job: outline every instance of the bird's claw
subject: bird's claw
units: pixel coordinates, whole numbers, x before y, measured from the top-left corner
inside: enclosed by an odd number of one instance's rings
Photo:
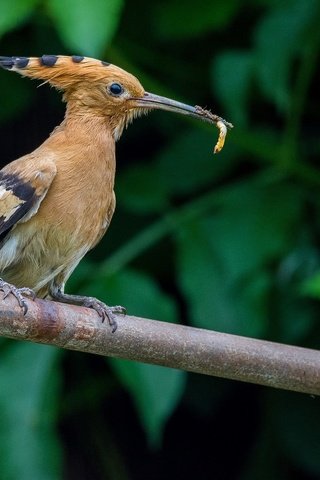
[[[0,280],[0,288],[4,293],[3,299],[7,298],[9,294],[12,294],[16,299],[17,300],[20,307],[23,311],[23,314],[26,315],[28,308],[27,304],[24,298],[24,296],[30,296],[34,301],[36,297],[36,296],[35,292],[31,289],[26,287],[20,288],[17,287],[1,279]]]
[[[113,333],[116,331],[117,327],[116,314],[126,315],[126,309],[121,306],[114,306],[112,307],[108,306],[99,300],[91,297],[87,297],[84,301],[83,306],[94,309],[99,315],[102,319],[103,323],[107,317],[108,321]]]
[[[114,314],[126,315],[126,308],[122,306],[118,305],[117,306],[107,307],[111,309]]]

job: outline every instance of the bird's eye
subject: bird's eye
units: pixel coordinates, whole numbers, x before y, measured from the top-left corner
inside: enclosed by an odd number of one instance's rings
[[[109,92],[113,95],[116,96],[120,96],[124,91],[123,86],[121,84],[117,83],[112,83],[108,88]]]

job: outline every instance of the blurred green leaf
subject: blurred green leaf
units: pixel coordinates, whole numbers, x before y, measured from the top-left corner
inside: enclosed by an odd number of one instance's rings
[[[320,298],[320,272],[318,272],[310,278],[306,279],[301,286],[301,293],[307,296],[309,296],[318,299]]]
[[[163,367],[116,359],[111,359],[113,367],[133,397],[143,425],[147,434],[150,443],[155,447],[159,447],[165,425],[168,419],[173,412],[184,391],[186,378],[186,372]]]
[[[238,156],[248,158],[256,164],[259,165],[273,165],[277,168],[283,156],[283,150],[280,138],[281,132],[276,131],[270,125],[266,127],[259,126],[253,129],[248,129],[247,127],[234,129],[231,134]],[[282,174],[280,170],[277,174]]]
[[[223,206],[221,210],[208,226],[207,238],[212,244],[228,270],[228,275],[233,279],[237,279],[266,264],[284,253],[294,238],[293,236],[299,222],[303,204],[302,192],[294,187],[283,183],[268,184],[243,181],[232,188],[228,189],[221,200]]]
[[[293,465],[297,466],[306,470],[311,474],[320,475],[320,462],[319,458],[320,444],[320,430],[318,426],[320,423],[320,398],[299,394],[278,391],[276,395],[269,395],[269,416],[273,429],[273,441],[285,457],[289,458]]]
[[[211,222],[208,220],[195,224],[182,230],[178,240],[178,277],[180,286],[185,295],[191,321],[194,326],[226,332],[251,336],[261,336],[265,329],[267,320],[266,313],[266,297],[270,284],[270,280],[266,274],[258,273],[240,283],[230,281],[224,264],[223,253],[220,259],[219,252],[215,252],[211,240],[208,236]],[[213,240],[216,234],[212,231]]]
[[[55,427],[58,404],[57,396],[60,384],[60,376],[57,367],[57,361],[60,351],[52,347],[23,343],[11,343],[1,355],[0,374],[0,453],[1,477],[5,480],[57,480],[61,478],[61,452]]]
[[[110,42],[118,26],[123,5],[123,0],[89,0],[69,0],[66,2],[63,0],[48,0],[48,6],[49,12],[63,41],[67,47],[77,53],[98,57],[102,55],[106,47]]]
[[[0,36],[6,33],[20,25],[23,22],[31,15],[37,4],[41,0],[15,0],[14,5],[9,1],[1,1],[0,8],[1,12],[0,19]]]
[[[280,342],[295,344],[301,341],[318,321],[318,312],[311,303],[297,295],[297,288],[293,288],[291,283],[284,285],[278,290],[278,295],[273,297],[274,302],[272,306],[272,318],[277,318],[278,320],[274,326],[273,324],[273,329],[276,333],[275,338]]]
[[[291,68],[293,63],[299,56],[304,47],[305,37],[309,28],[313,26],[319,14],[319,4],[317,0],[295,0],[288,2],[280,2],[278,8],[270,9],[269,14],[265,16],[257,27],[255,35],[256,49],[256,69],[261,88],[267,98],[273,101],[281,111],[286,111],[289,105],[291,88]]]
[[[126,207],[130,211],[147,214],[151,212],[161,211],[168,206],[168,186],[166,182],[162,181],[159,178],[156,166],[153,164],[149,165],[138,165],[132,166],[119,176],[117,183],[117,197],[120,203]]]
[[[219,132],[215,129],[202,129],[198,128],[187,131],[182,135],[175,138],[168,148],[164,149],[157,159],[157,172],[156,177],[158,182],[165,184],[167,189],[171,195],[189,194],[209,184],[222,178],[230,169],[235,162],[235,152],[230,143],[223,152],[223,156],[213,156],[213,149]]]
[[[159,4],[154,16],[154,28],[161,37],[169,39],[176,39],[193,38],[213,30],[222,29],[232,18],[238,10],[241,4],[238,0],[230,0],[226,2],[223,0],[216,0],[213,2],[208,2],[205,0],[199,0],[196,4],[191,0],[186,0],[183,5],[177,0],[171,0],[164,8],[163,4]]]
[[[300,199],[295,189],[281,185],[268,187],[245,182],[223,194],[221,201],[222,205],[221,210],[211,217],[185,226],[177,237],[178,269],[179,281],[190,309],[191,320],[194,325],[229,332],[259,337],[267,326],[267,302],[272,280],[267,268],[269,263],[282,255],[287,247],[296,223],[299,219],[300,211]]]
[[[251,52],[241,51],[231,51],[229,50],[215,57],[212,67],[212,83],[217,97],[222,103],[227,112],[226,116],[237,126],[246,124],[248,119],[248,106],[253,76],[253,58]]]
[[[68,281],[67,286],[67,291],[70,293],[78,293],[83,285],[87,285],[90,281],[92,277],[96,274],[97,269],[95,264],[91,262],[85,257],[79,264],[72,275]]]
[[[316,286],[318,274],[314,274],[319,268],[320,261],[318,249],[310,243],[309,235],[305,230],[305,225],[301,224],[299,232],[297,236],[297,243],[294,249],[290,251],[288,255],[283,257],[279,265],[275,283],[276,288],[274,292],[271,314],[273,318],[277,318],[278,322],[273,322],[273,330],[278,341],[286,343],[298,343],[308,334],[313,326],[317,324],[319,314],[318,313],[315,302],[310,302],[307,297],[316,294]]]

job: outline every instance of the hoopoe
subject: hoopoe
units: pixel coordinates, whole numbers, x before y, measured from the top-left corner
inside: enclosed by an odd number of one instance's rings
[[[0,172],[0,285],[5,297],[10,293],[14,295],[25,314],[28,308],[24,296],[44,298],[94,308],[103,319],[107,318],[114,332],[116,328],[115,314],[126,312],[122,307],[109,307],[96,298],[66,294],[64,290],[65,283],[83,256],[97,244],[107,230],[115,209],[114,181],[115,175],[115,143],[120,137],[124,129],[135,117],[154,109],[161,109],[189,115],[219,126],[220,134],[216,151],[222,148],[226,130],[231,124],[199,107],[194,107],[146,92],[136,77],[116,66],[103,61],[81,56],[66,56],[44,55],[40,58],[30,57],[0,57],[0,66],[28,77],[41,80],[63,91],[63,98],[67,105],[64,120],[37,149],[5,166]]]

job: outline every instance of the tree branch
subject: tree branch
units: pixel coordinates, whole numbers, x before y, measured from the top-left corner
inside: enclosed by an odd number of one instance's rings
[[[59,347],[107,356],[118,357],[231,379],[311,394],[320,395],[320,355],[319,351],[200,329],[131,316],[118,316],[118,329],[113,335],[107,323],[102,324],[100,317],[93,310],[37,299],[33,301],[28,299],[28,313],[24,316],[14,297],[10,296],[4,300],[0,297],[0,335],[10,338],[52,345]]]

